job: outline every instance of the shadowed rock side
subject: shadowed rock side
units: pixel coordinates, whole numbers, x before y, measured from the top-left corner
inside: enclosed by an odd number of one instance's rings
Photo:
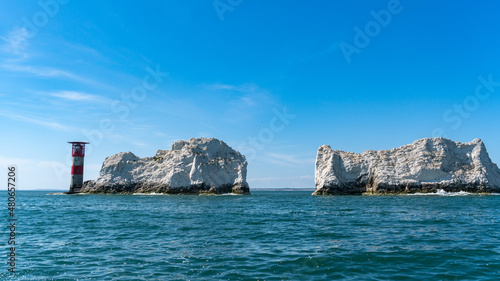
[[[213,138],[193,138],[188,141],[178,141],[173,144],[171,150],[159,150],[154,157],[139,158],[130,152],[117,154],[106,158],[101,169],[99,177],[96,181],[86,181],[81,191],[88,193],[150,193],[181,194],[222,194],[226,193],[245,194],[250,194],[248,183],[246,182],[247,164],[245,157],[221,141]]]
[[[416,192],[429,193],[442,189],[448,192],[454,192],[463,191],[477,193],[485,193],[500,192],[500,171],[497,165],[491,161],[483,142],[479,139],[466,143],[455,142],[444,138],[428,138],[419,140],[411,144],[390,150],[378,151],[366,151],[361,154],[334,150],[328,145],[324,145],[319,148],[317,155],[315,171],[315,179],[316,189],[313,195],[385,194],[416,193]]]

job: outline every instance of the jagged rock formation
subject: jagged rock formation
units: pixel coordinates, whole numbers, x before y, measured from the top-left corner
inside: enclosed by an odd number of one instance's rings
[[[221,194],[226,193],[249,194],[249,187],[246,181],[247,165],[245,157],[221,141],[213,138],[193,138],[188,141],[178,141],[173,144],[171,150],[159,150],[154,157],[139,158],[130,152],[120,153],[106,158],[104,162],[97,180],[85,182],[82,192],[93,193],[146,193],[187,194]]]
[[[483,193],[500,192],[500,171],[497,165],[491,161],[483,142],[479,139],[466,143],[455,142],[444,138],[428,138],[419,140],[411,144],[390,150],[378,151],[369,150],[361,154],[332,150],[328,144],[320,147],[317,154],[315,172],[316,195],[337,194],[388,194],[426,192],[435,192],[440,189],[450,192],[464,191],[469,192]]]

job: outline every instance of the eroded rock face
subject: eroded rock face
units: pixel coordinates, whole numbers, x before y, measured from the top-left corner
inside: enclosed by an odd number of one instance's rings
[[[313,194],[317,195],[336,194],[388,194],[426,192],[436,192],[439,188],[449,192],[463,191],[480,193],[500,192],[500,171],[497,165],[491,161],[483,142],[479,139],[466,143],[455,142],[444,138],[428,138],[419,140],[411,144],[390,150],[378,151],[366,151],[361,154],[332,150],[330,146],[324,145],[319,148],[316,159],[315,178],[316,189]]]
[[[213,138],[193,138],[188,141],[178,141],[173,144],[171,150],[159,150],[154,157],[139,158],[130,152],[119,153],[106,158],[104,162],[97,180],[85,182],[82,192],[95,193],[147,193],[190,194],[221,194],[226,193],[249,194],[249,187],[246,181],[247,165],[245,157],[221,141]]]

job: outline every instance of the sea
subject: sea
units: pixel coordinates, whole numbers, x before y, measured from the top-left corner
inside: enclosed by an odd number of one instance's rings
[[[2,228],[0,241],[3,245],[0,279],[5,280],[500,280],[500,196],[439,192],[431,195],[353,196],[311,196],[311,191],[253,191],[251,196],[228,195],[206,196],[185,195],[66,195],[44,191],[20,191],[16,194],[15,273],[9,271],[9,227]],[[0,212],[4,225],[8,226],[7,195],[4,191]]]

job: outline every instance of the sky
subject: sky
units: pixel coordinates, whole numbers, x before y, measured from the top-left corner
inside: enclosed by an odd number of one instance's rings
[[[3,133],[0,137],[0,166],[18,165],[19,189],[69,189],[71,159],[69,141],[88,141],[84,175],[85,180],[96,179],[105,157],[128,150],[141,157],[153,156],[158,149],[169,149],[174,141],[200,137],[216,137],[246,155],[248,162],[248,181],[251,188],[314,188],[314,158],[319,146],[327,143],[335,149],[356,152],[389,149],[411,143],[417,139],[442,136],[460,142],[482,138],[494,163],[500,162],[500,131],[498,125],[500,114],[500,22],[498,1],[482,1],[480,5],[472,1],[391,0],[375,1],[260,1],[256,0],[86,1],[65,0],[15,1],[0,0],[0,122]],[[0,178],[6,184],[7,168]]]

